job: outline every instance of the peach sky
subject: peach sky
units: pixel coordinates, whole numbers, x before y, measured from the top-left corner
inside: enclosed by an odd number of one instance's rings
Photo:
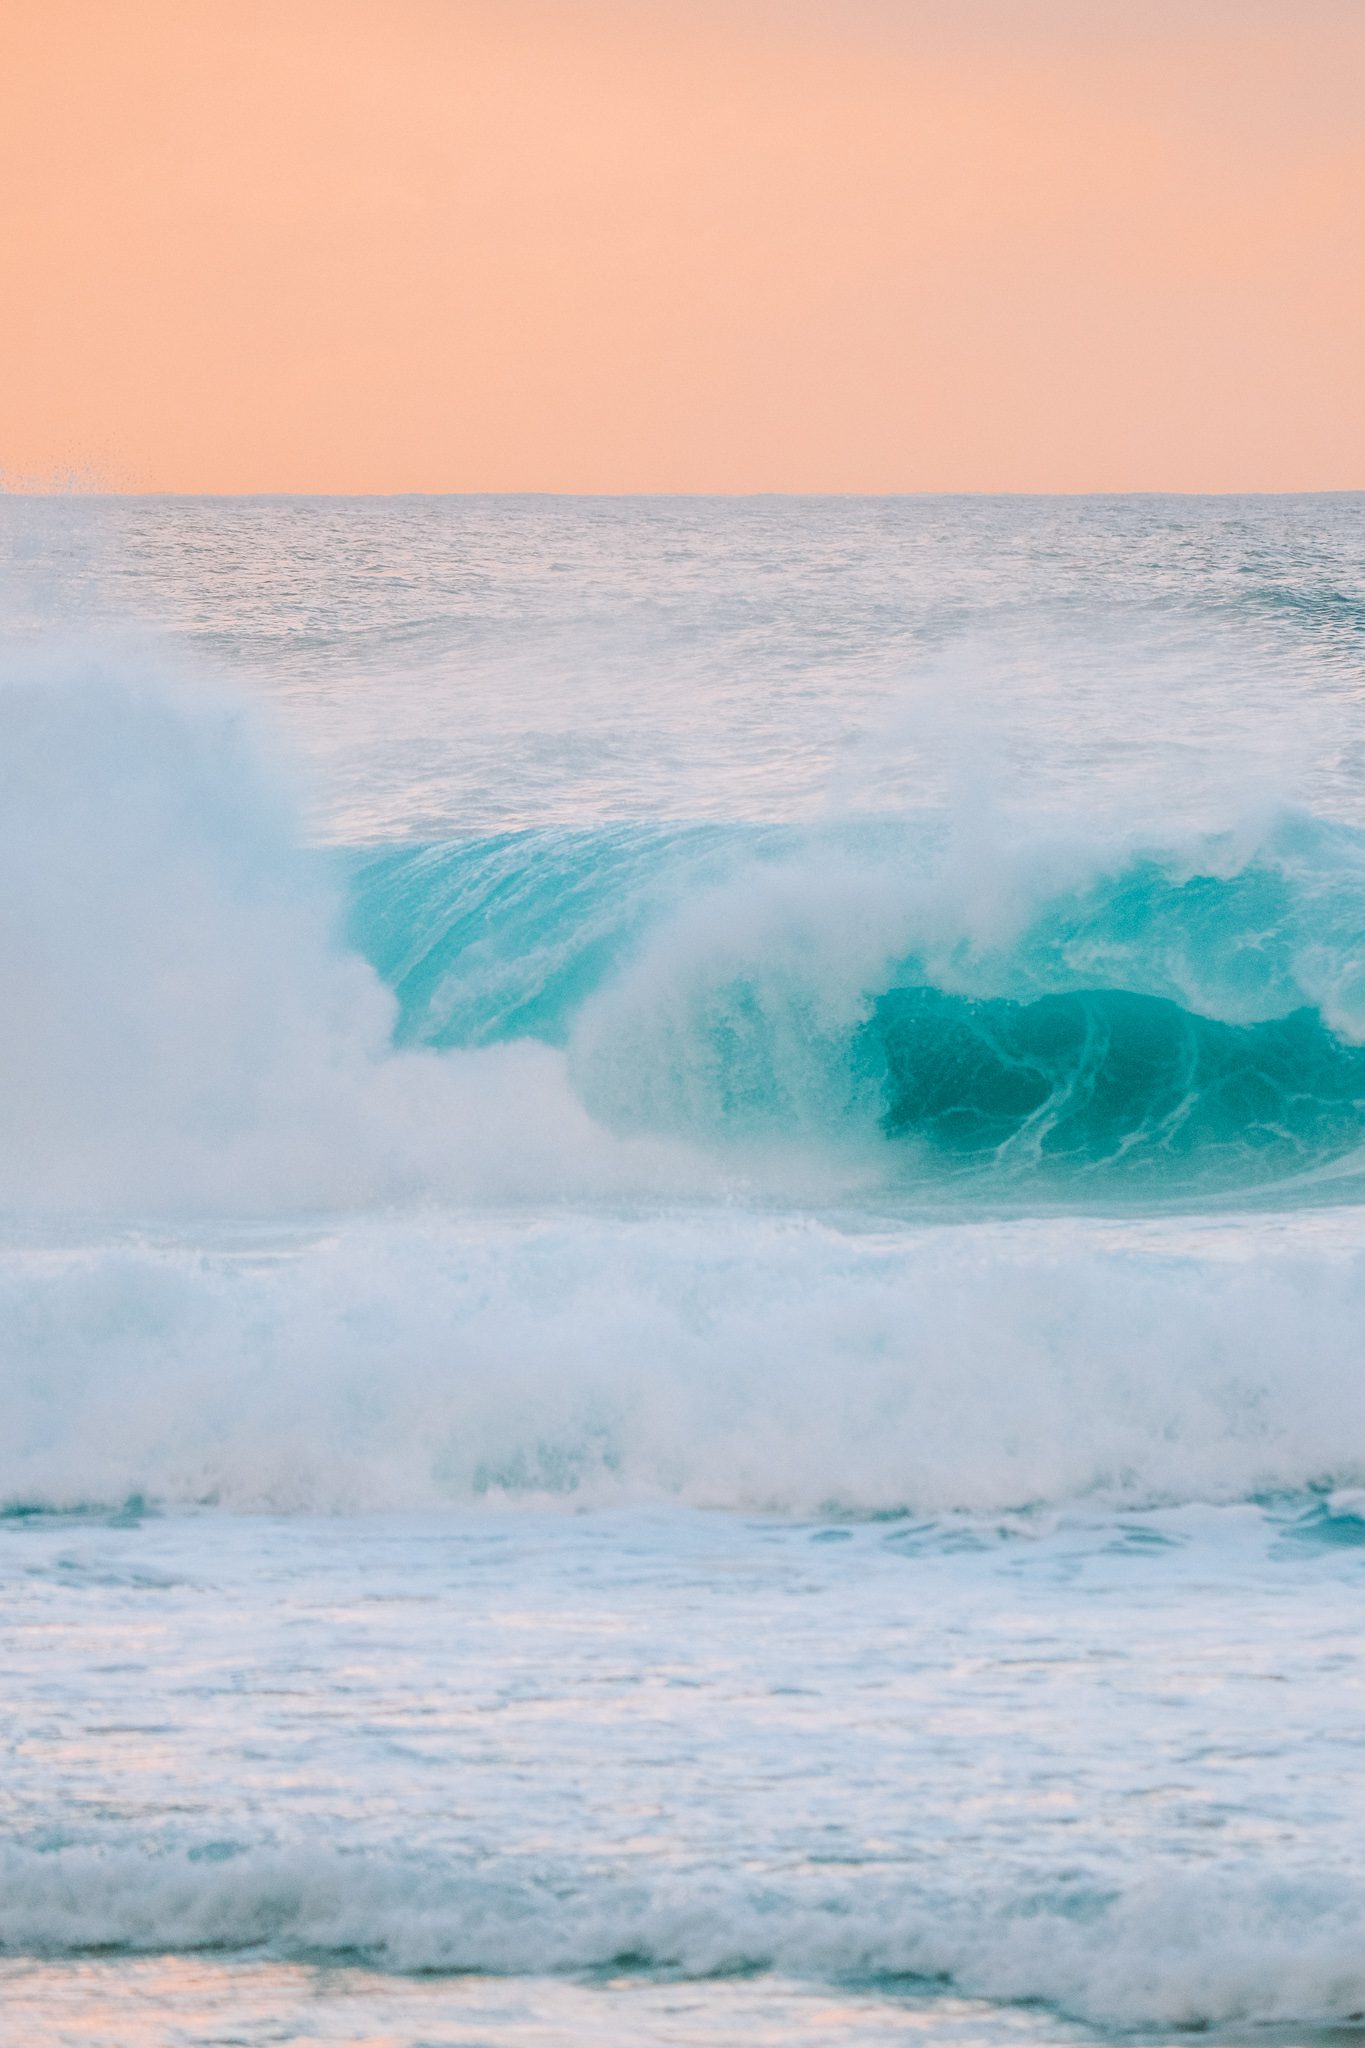
[[[8,483],[184,491],[817,491],[1362,488],[1365,480],[1365,0],[562,0],[0,0],[0,473]]]

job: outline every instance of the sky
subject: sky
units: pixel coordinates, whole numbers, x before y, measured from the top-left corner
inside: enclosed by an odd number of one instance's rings
[[[10,487],[213,492],[569,491],[574,492],[1261,490],[1365,488],[1365,0],[117,0],[0,0],[0,479]]]

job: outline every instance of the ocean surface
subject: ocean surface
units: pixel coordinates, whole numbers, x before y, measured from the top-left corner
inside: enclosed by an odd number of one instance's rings
[[[367,2043],[372,2048],[941,2043],[1346,2042],[1365,2024],[1365,497],[1248,499],[0,501],[0,2038],[30,2048]]]

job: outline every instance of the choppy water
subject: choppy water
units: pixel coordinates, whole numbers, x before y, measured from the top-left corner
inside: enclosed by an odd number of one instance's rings
[[[0,2004],[29,2042],[744,2040],[1056,2041],[1201,2026],[1299,2039],[1365,2012],[1358,1619],[1365,1555],[1365,730],[1365,499],[1361,500],[0,502],[10,564],[0,717],[0,1647],[9,1704],[0,1873]]]

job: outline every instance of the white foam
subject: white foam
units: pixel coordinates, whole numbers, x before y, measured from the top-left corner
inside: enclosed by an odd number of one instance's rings
[[[258,1509],[411,1507],[479,1498],[561,1496],[580,1502],[659,1499],[780,1509],[985,1509],[1093,1495],[1120,1500],[1229,1499],[1272,1488],[1365,1480],[1365,1383],[1359,1371],[1359,1332],[1365,1324],[1365,1254],[1312,1227],[1250,1222],[1208,1244],[1076,1222],[850,1234],[827,1224],[734,1211],[717,1215],[594,1215],[356,1222],[263,1256],[184,1245],[114,1244],[46,1253],[17,1248],[0,1257],[0,1498],[66,1506],[130,1495]]]
[[[527,1860],[456,1865],[321,1851],[254,1851],[221,1859],[84,1849],[39,1852],[11,1849],[0,1854],[0,1951],[40,1955],[213,1950],[288,1957],[362,1959],[397,1972],[575,1973],[630,1961],[696,1978],[763,1968],[810,1980],[928,1979],[992,2001],[1036,2001],[1098,2024],[1192,2026],[1237,2022],[1347,2020],[1365,2008],[1365,1894],[1358,1882],[1226,1867],[1202,1873],[1150,1867],[1113,1889],[1088,1892],[1067,1874],[1040,1872],[1028,1889],[940,1893],[880,1874],[805,1884],[758,1883],[710,1869],[645,1880],[535,1866]]]
[[[395,1002],[368,964],[340,940],[341,905],[321,863],[301,847],[294,801],[243,705],[157,671],[144,657],[53,651],[7,655],[0,706],[0,1211],[268,1215],[431,1196],[486,1199],[687,1184],[692,1167],[664,1147],[617,1143],[592,1124],[550,1049],[530,1044],[450,1057],[392,1051]]]

